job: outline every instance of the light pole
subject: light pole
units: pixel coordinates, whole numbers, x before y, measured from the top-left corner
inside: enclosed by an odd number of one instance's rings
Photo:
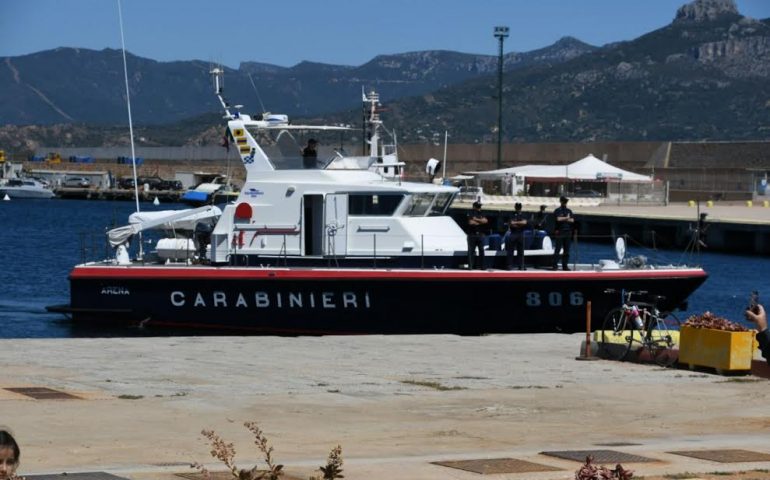
[[[498,73],[498,115],[497,128],[498,132],[497,159],[497,169],[502,169],[502,95],[503,89],[502,85],[503,75],[503,47],[504,39],[509,36],[509,27],[505,26],[496,26],[494,29],[494,37],[499,40]]]

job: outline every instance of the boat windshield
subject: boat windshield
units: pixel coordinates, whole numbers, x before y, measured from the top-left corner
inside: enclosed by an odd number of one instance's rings
[[[444,215],[452,199],[453,194],[449,192],[444,193],[416,193],[409,196],[407,202],[407,206],[404,212],[403,216],[437,216]]]
[[[444,215],[451,202],[453,194],[448,192],[446,193],[439,193],[436,198],[431,208],[429,215]]]
[[[344,152],[343,142],[338,138],[335,142],[334,137],[341,136],[341,133],[332,133],[307,130],[271,129],[262,129],[254,127],[248,127],[250,132],[265,153],[276,170],[299,169],[322,169],[337,156],[339,151]],[[311,155],[302,155],[310,139],[317,140],[315,158]]]

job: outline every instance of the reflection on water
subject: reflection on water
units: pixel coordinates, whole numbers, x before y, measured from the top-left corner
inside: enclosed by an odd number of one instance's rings
[[[0,338],[29,338],[99,336],[132,336],[190,334],[189,330],[182,331],[130,328],[105,330],[72,326],[62,315],[46,313],[45,305],[69,303],[68,273],[73,265],[81,261],[80,234],[84,232],[102,232],[115,225],[124,224],[135,203],[79,200],[50,200],[0,202],[0,247],[2,251],[2,282],[0,286]],[[678,316],[683,320],[690,314],[701,313],[708,310],[734,321],[743,321],[743,310],[747,304],[750,292],[757,289],[760,293],[760,301],[770,293],[768,278],[770,259],[765,257],[702,253],[699,261],[711,276],[708,280],[690,299],[688,311]],[[600,259],[614,257],[612,245],[598,245],[581,242],[573,246],[573,253],[582,262],[596,262]],[[653,263],[694,263],[695,259],[687,259],[679,251],[654,251],[630,247],[627,256],[645,255]],[[142,210],[180,209],[180,205],[162,205],[142,204]]]

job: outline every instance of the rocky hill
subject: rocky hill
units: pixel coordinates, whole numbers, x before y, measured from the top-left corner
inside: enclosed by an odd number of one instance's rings
[[[766,139],[770,134],[770,21],[750,19],[739,14],[732,0],[698,0],[680,8],[671,24],[631,41],[613,44],[559,64],[518,69],[507,74],[504,83],[504,137],[507,142],[534,141]],[[492,76],[473,80],[421,96],[390,104],[389,121],[398,125],[400,139],[405,142],[430,142],[443,137],[444,129],[449,130],[455,142],[488,142],[496,140],[496,78]]]
[[[632,40],[595,48],[568,37],[543,50],[506,55],[505,63],[503,132],[505,141],[681,140],[756,140],[770,137],[770,21],[742,17],[733,0],[697,0],[680,7],[669,25]],[[496,142],[496,57],[444,51],[432,51],[379,56],[358,67],[303,62],[291,68],[248,62],[226,72],[226,91],[232,100],[247,104],[246,112],[262,111],[257,96],[265,100],[265,109],[290,114],[295,121],[320,119],[353,124],[360,122],[360,87],[377,87],[389,111],[383,115],[388,127],[397,129],[401,143],[437,143],[448,129],[453,143]],[[0,149],[28,149],[38,145],[112,145],[126,141],[125,128],[94,128],[93,123],[126,124],[119,52],[60,49],[22,57],[6,58],[0,66],[0,123]],[[136,124],[174,122],[161,127],[138,129],[145,145],[210,144],[221,139],[222,123],[208,77],[209,65],[203,62],[159,62],[130,56],[133,114]],[[8,124],[67,122],[54,127],[16,127]]]

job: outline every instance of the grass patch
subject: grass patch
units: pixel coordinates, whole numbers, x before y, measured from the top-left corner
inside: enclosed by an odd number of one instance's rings
[[[400,382],[404,384],[410,385],[419,386],[430,388],[440,391],[446,391],[465,390],[465,387],[455,386],[447,386],[437,382],[421,380],[401,380]]]
[[[718,381],[714,383],[754,383],[764,381],[763,379],[751,377],[732,377],[724,380]]]
[[[682,480],[694,478],[698,478],[700,475],[695,473],[687,472],[683,472],[681,473],[664,475],[664,478],[674,480]]]
[[[116,398],[122,399],[129,400],[136,400],[144,398],[144,396],[142,395],[138,395],[122,394],[124,395],[120,395]]]
[[[550,387],[539,385],[528,385],[524,386],[516,385],[517,386],[512,386],[508,388],[516,390],[521,389],[547,389]],[[557,388],[561,388],[559,387],[557,386]]]

